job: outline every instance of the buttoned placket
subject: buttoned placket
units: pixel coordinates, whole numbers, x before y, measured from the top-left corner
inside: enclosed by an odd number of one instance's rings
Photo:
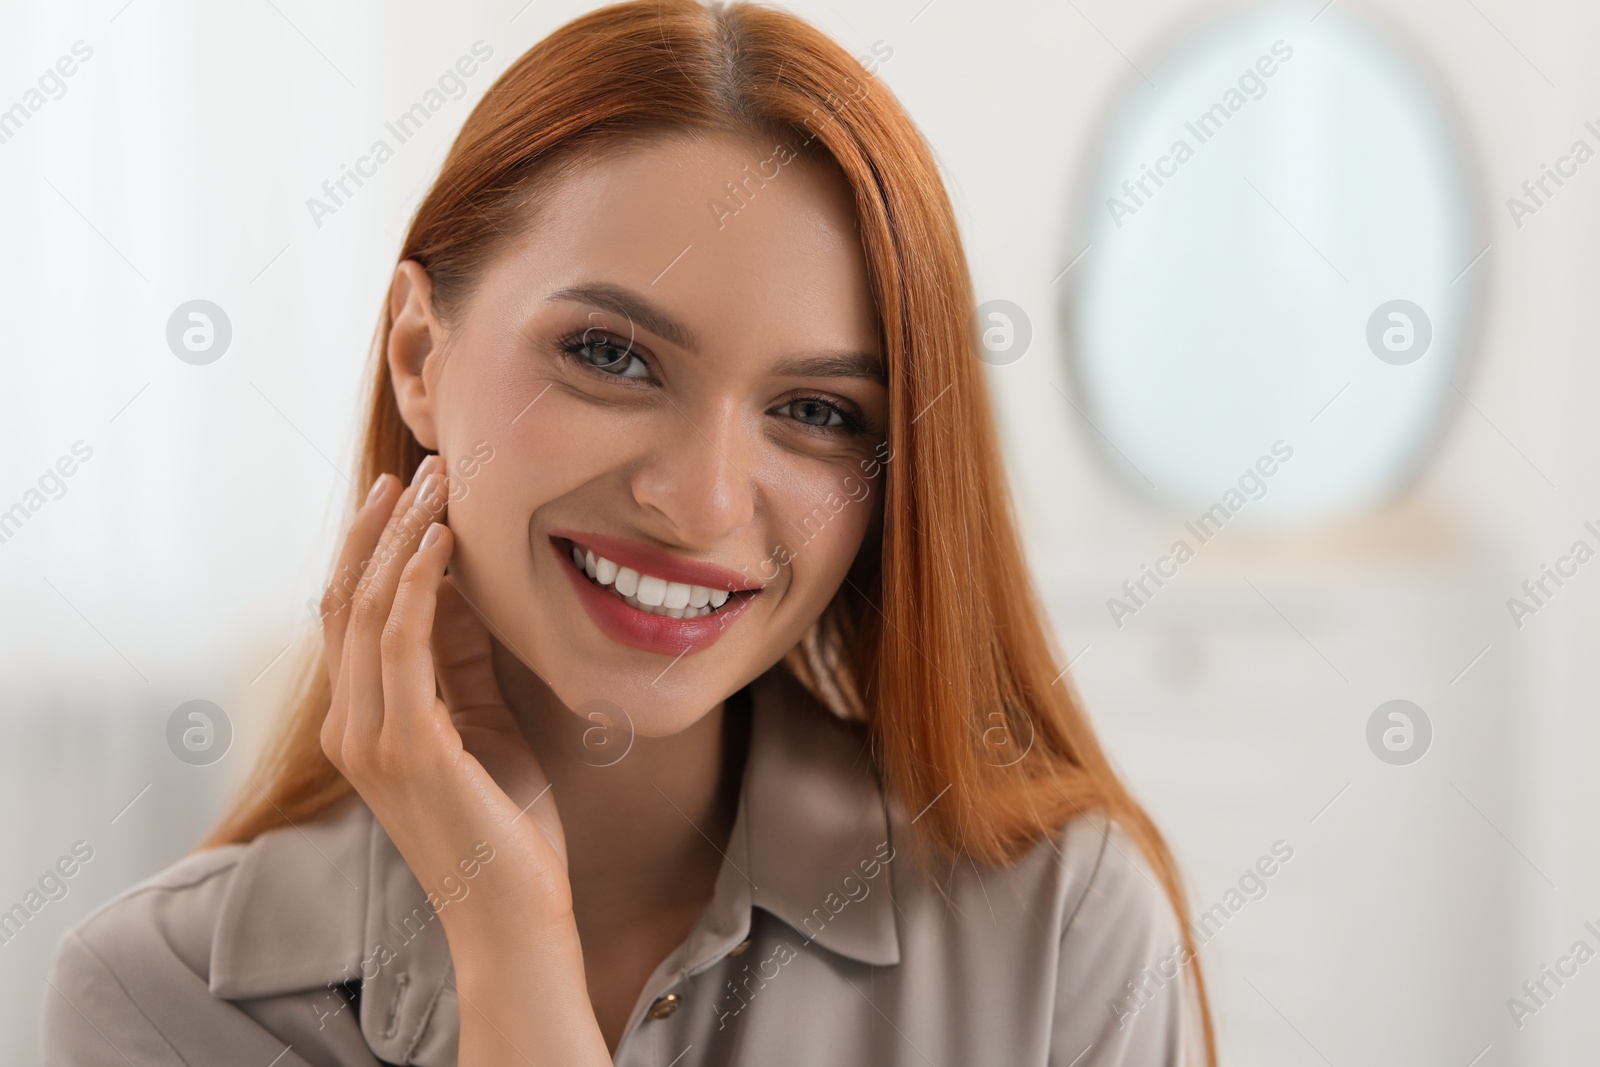
[[[686,1049],[687,1041],[679,1036],[689,1030],[687,1011],[712,1009],[702,1002],[716,991],[698,990],[693,979],[725,958],[743,953],[751,944],[753,888],[743,872],[749,869],[746,807],[742,797],[711,899],[684,940],[658,967],[644,987],[613,1057],[616,1067],[663,1067]]]

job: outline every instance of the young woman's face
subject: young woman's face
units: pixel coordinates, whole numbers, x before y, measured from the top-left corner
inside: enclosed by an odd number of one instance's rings
[[[731,138],[679,137],[611,156],[561,178],[534,226],[487,269],[465,308],[447,330],[426,310],[426,278],[414,264],[402,265],[390,357],[403,412],[422,443],[440,453],[453,484],[447,519],[458,541],[451,568],[461,589],[508,647],[576,711],[615,703],[641,736],[664,736],[685,728],[792,648],[839,589],[876,519],[884,468],[887,407],[877,323],[848,185],[835,172],[770,145]]]

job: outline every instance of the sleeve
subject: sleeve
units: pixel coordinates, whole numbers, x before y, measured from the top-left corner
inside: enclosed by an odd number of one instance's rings
[[[1168,897],[1134,841],[1117,826],[1081,818],[1070,832],[1098,835],[1098,857],[1085,887],[1065,924],[1059,951],[1056,995],[1048,1061],[1049,1067],[1179,1067],[1184,1043],[1190,1039],[1185,1027],[1190,987],[1180,924]]]
[[[44,1067],[182,1067],[186,1065],[141,1010],[105,963],[90,949],[77,930],[71,930],[59,943],[46,980],[41,1017],[41,1044]]]

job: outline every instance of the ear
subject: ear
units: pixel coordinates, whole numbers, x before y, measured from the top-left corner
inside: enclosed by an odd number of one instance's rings
[[[445,332],[434,315],[431,298],[431,279],[419,263],[408,259],[398,264],[389,294],[389,308],[392,322],[385,354],[400,414],[420,445],[429,451],[438,452],[438,437],[435,414],[439,365]]]

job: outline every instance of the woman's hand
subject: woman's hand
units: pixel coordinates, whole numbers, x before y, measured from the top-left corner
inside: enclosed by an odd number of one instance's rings
[[[556,1062],[611,1063],[588,1000],[566,865],[565,839],[548,781],[506,703],[493,674],[489,633],[445,573],[454,540],[441,518],[448,496],[438,456],[427,457],[408,488],[387,474],[376,480],[343,546],[336,577],[323,600],[324,637],[332,700],[321,734],[322,748],[367,803],[438,910],[455,964],[462,1019],[460,1063],[465,1067],[482,1064],[539,1062],[560,1049]]]

